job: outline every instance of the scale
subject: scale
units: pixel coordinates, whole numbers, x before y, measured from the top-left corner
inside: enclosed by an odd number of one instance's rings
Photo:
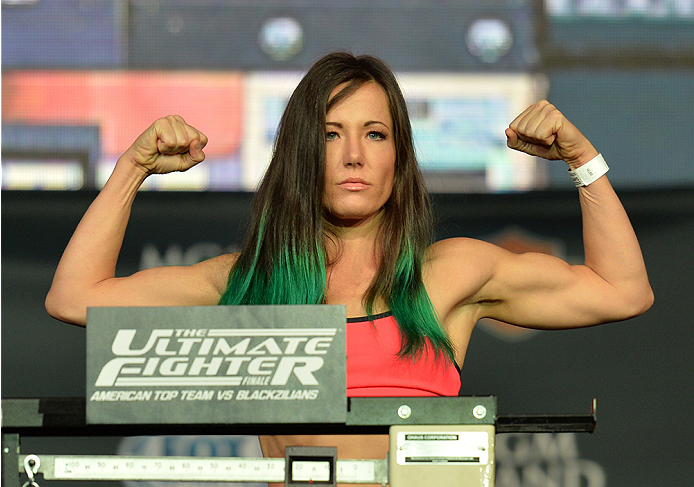
[[[375,484],[405,487],[432,485],[493,487],[495,434],[511,432],[592,432],[595,425],[595,401],[590,415],[530,416],[499,416],[495,396],[346,398],[345,306],[316,305],[308,306],[213,306],[191,307],[96,308],[88,309],[86,397],[74,398],[2,399],[2,487],[20,487],[18,473],[28,477],[22,487],[37,487],[36,475],[48,480],[93,481],[118,480],[242,482],[283,482],[289,486],[304,486],[348,484]],[[389,434],[389,455],[382,459],[337,459],[337,447],[287,447],[284,458],[133,457],[20,453],[20,436],[107,436],[304,434],[308,431],[323,435],[360,434]]]
[[[8,487],[37,486],[37,476],[42,475],[44,480],[97,481],[129,480],[136,481],[283,482],[289,486],[352,484],[388,484],[392,487],[412,487],[424,485],[457,485],[494,487],[494,439],[496,434],[523,433],[593,432],[596,424],[596,402],[594,398],[590,414],[530,415],[496,415],[497,402],[495,396],[462,396],[454,397],[381,398],[349,398],[345,424],[288,423],[268,424],[191,424],[185,425],[153,424],[115,425],[86,423],[86,398],[38,398],[2,400],[2,485]],[[296,447],[288,448],[284,458],[156,457],[133,457],[102,455],[23,454],[20,450],[20,437],[78,437],[149,435],[301,434],[307,430],[319,431],[323,434],[390,434],[389,458],[377,460],[356,459],[338,460],[335,448]],[[20,483],[20,476],[29,479]]]

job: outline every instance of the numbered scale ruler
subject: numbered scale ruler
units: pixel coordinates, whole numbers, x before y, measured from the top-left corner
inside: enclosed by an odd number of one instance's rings
[[[255,482],[285,482],[285,459],[230,458],[174,457],[141,457],[62,455],[40,455],[40,466],[37,473],[41,473],[46,480],[81,480],[104,481],[108,480],[193,481]],[[385,460],[338,460],[336,468],[337,482],[358,484],[371,483],[379,483],[384,484],[387,480],[387,466]],[[292,462],[292,477],[295,481],[316,482],[326,482],[329,478],[329,461],[309,461]],[[19,458],[20,472],[24,472],[24,455]]]

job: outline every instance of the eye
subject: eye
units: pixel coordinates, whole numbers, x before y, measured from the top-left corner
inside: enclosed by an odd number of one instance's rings
[[[335,131],[331,132],[327,132],[326,135],[326,140],[334,140],[338,138],[338,136],[337,132],[333,132]]]
[[[370,131],[367,136],[368,139],[373,140],[384,140],[388,137],[382,132],[376,131]]]

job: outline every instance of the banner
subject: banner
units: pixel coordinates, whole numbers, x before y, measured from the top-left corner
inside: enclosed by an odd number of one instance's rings
[[[87,422],[113,424],[214,424],[323,422],[343,424],[346,420],[346,353],[345,336],[346,318],[344,306],[315,305],[311,306],[211,306],[123,308],[90,308],[88,314],[87,339]]]

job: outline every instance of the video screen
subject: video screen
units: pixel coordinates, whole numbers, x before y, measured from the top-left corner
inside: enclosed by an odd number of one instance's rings
[[[7,135],[23,134],[28,152],[41,148],[45,156],[34,154],[4,158],[3,189],[76,189],[103,186],[118,158],[156,118],[176,113],[209,137],[206,162],[186,172],[148,178],[143,189],[182,190],[253,191],[257,186],[271,157],[277,127],[288,98],[303,74],[299,72],[217,72],[11,71],[3,75],[3,90],[8,95],[3,107],[3,117]],[[504,131],[511,119],[545,92],[543,77],[524,74],[403,74],[398,75],[408,103],[416,147],[421,166],[431,190],[440,192],[525,190],[537,188],[542,182],[542,169],[533,158],[506,149]],[[79,130],[63,131],[58,146],[49,129],[63,126],[93,128],[91,146],[85,146],[85,134]],[[85,152],[82,163],[56,162],[68,154]],[[96,146],[98,150],[89,152],[84,147]],[[37,133],[36,126],[45,128]]]
[[[157,118],[176,113],[209,137],[205,162],[186,172],[148,178],[143,189],[198,191],[254,191],[270,159],[277,125],[290,93],[311,63],[333,49],[372,54],[383,58],[400,77],[412,117],[416,148],[430,189],[445,192],[527,190],[543,187],[543,164],[506,150],[503,130],[517,114],[547,91],[543,76],[533,74],[539,58],[534,43],[534,12],[530,1],[500,0],[478,3],[383,2],[376,5],[354,0],[333,4],[311,0],[250,2],[234,0],[135,2],[96,0],[91,2],[15,0],[2,3],[2,111],[3,189],[97,189],[104,185],[121,153]]]
[[[546,49],[554,54],[572,57],[630,57],[635,61],[677,59],[694,56],[694,1],[687,0],[544,0],[544,10],[546,22],[543,28],[547,44]]]

